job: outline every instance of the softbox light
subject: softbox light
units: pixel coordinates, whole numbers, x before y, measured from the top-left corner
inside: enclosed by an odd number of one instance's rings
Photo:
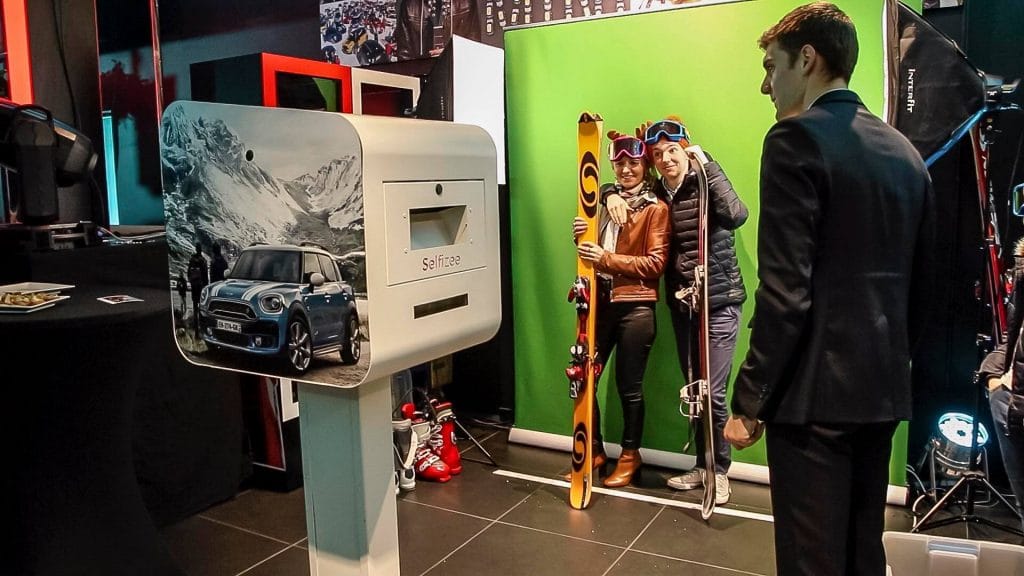
[[[954,132],[972,116],[984,108],[986,91],[983,73],[970,62],[954,41],[937,30],[921,16],[902,3],[897,4],[896,31],[898,35],[898,65],[889,69],[897,71],[898,101],[892,120],[893,125],[911,141],[923,158],[927,159],[951,139]]]

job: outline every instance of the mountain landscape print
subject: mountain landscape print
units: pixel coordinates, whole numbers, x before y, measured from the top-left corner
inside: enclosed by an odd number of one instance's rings
[[[365,253],[360,145],[355,136],[331,121],[333,113],[175,101],[162,117],[160,138],[164,204],[177,344],[189,361],[228,369],[332,385],[358,385],[370,364],[366,296]]]

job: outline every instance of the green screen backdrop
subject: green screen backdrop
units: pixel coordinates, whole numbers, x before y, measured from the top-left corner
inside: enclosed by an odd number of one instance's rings
[[[505,32],[509,183],[512,236],[512,284],[514,305],[517,428],[569,436],[571,428],[571,402],[564,373],[575,331],[575,310],[565,297],[575,273],[575,254],[570,225],[576,209],[576,122],[582,110],[602,114],[605,128],[631,133],[639,123],[674,114],[684,119],[695,143],[700,145],[718,160],[750,211],[750,219],[736,234],[738,256],[749,296],[744,306],[732,377],[746,353],[756,280],[759,161],[763,136],[774,123],[774,109],[768,97],[760,94],[762,52],[756,43],[761,33],[799,3],[791,0],[756,0],[556,24]],[[674,338],[667,308],[658,303],[658,333],[645,378],[646,416],[643,447],[679,453],[688,436],[687,424],[678,411],[678,391],[683,382],[674,351]],[[872,112],[883,115],[883,0],[837,1],[857,25],[861,52],[851,85]],[[606,366],[598,392],[605,441],[617,443],[621,440],[622,418],[611,366]],[[905,424],[896,437],[891,478],[894,484],[904,484],[906,455]],[[765,465],[763,441],[751,449],[733,452],[734,461]],[[614,181],[610,163],[603,159],[602,182]]]

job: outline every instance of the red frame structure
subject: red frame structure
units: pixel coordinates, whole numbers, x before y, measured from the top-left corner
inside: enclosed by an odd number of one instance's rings
[[[28,104],[34,102],[28,23],[26,4],[27,0],[0,0],[2,7],[4,41],[7,54],[9,90],[10,100],[20,104]]]
[[[352,113],[353,106],[351,68],[335,64],[273,54],[260,53],[263,96],[263,105],[277,107],[277,73],[281,72],[337,80],[342,84],[339,88],[339,110],[344,113]]]

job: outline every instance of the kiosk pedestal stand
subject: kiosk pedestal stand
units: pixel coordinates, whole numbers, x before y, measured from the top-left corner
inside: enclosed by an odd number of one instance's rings
[[[392,451],[390,377],[366,382],[355,388],[338,388],[299,383],[300,420],[308,538],[311,576],[339,575],[390,576],[399,574],[397,511],[394,487],[394,464]]]

